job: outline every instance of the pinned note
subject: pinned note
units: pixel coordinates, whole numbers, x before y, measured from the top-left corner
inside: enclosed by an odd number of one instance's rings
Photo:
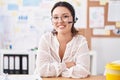
[[[16,4],[8,4],[8,10],[18,10],[18,5]]]
[[[110,35],[110,30],[100,29],[93,29],[93,35]]]
[[[3,6],[4,4],[2,0],[0,0],[0,6]]]
[[[105,30],[114,30],[115,28],[115,26],[113,25],[106,25],[105,28]]]
[[[108,2],[108,0],[100,0],[100,5],[106,5]]]
[[[119,28],[120,28],[120,22],[116,22],[116,27]]]
[[[22,5],[22,0],[17,0],[17,3],[20,5]]]
[[[120,0],[110,0],[108,6],[108,21],[115,22],[120,22]]]

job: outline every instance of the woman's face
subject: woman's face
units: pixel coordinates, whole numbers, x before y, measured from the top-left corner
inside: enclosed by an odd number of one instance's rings
[[[67,33],[71,33],[71,30],[73,22],[73,18],[69,10],[65,7],[57,7],[53,10],[52,17],[52,23],[54,27],[54,29],[59,33],[57,34],[61,33],[65,33],[63,34]]]

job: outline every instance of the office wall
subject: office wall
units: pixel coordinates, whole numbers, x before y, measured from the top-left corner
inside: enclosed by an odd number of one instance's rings
[[[13,45],[12,48],[15,49],[28,49],[33,48],[37,46],[39,37],[46,31],[48,31],[52,28],[50,16],[50,10],[53,4],[54,3],[59,0],[11,0],[0,0],[0,36],[2,36],[3,38],[0,37],[0,42],[4,44],[1,45],[0,43],[0,48],[7,49],[9,49],[9,45]],[[77,25],[74,25],[79,29],[80,33],[80,34],[84,35],[87,39],[88,40],[89,48],[92,49],[96,50],[96,51],[100,57],[102,57],[107,54],[105,53],[109,53],[112,55],[117,58],[119,56],[114,55],[114,53],[118,53],[119,52],[119,48],[118,48],[120,44],[119,43],[120,35],[117,35],[113,33],[114,29],[119,29],[120,27],[119,23],[120,21],[108,21],[108,15],[109,5],[108,0],[65,0],[71,3],[75,6],[75,10],[78,11],[79,11],[76,16],[77,17],[78,17]],[[103,22],[102,26],[97,25],[91,26],[90,17],[93,17],[89,14],[91,14],[91,8],[98,8],[94,11],[97,13],[93,15],[95,21],[99,20],[100,17],[101,22]],[[106,62],[109,61],[113,61],[110,59],[106,61],[106,57],[104,57],[103,61],[98,60],[99,63],[97,64],[98,69],[97,70],[98,74],[102,74],[103,72],[103,68]],[[111,48],[112,46],[107,47],[106,43],[107,44],[109,44],[117,46],[113,48],[113,50]],[[109,27],[106,31],[106,26],[113,26],[113,28]],[[102,16],[99,17],[99,14],[101,14],[100,9],[102,12]],[[94,33],[94,32],[97,28],[98,33]],[[111,50],[113,51],[107,51],[105,50]],[[22,45],[24,42],[24,46]],[[120,31],[117,32],[120,33]],[[101,44],[98,43],[102,42],[101,43]],[[115,42],[114,40],[115,37]],[[115,0],[117,1],[119,0]],[[117,24],[118,22],[118,26]]]
[[[97,74],[100,74],[98,75],[103,74],[104,74],[105,67],[107,63],[117,60],[120,60],[120,38],[100,38],[96,37],[98,38],[92,38],[91,43],[91,47],[94,51],[95,49],[97,53],[97,59],[96,57],[97,61],[96,60],[97,63]]]
[[[51,21],[51,13],[50,11],[52,7],[55,2],[60,1],[58,0],[11,0],[13,1],[5,0],[0,0],[0,29],[4,29],[2,31],[4,37],[2,38],[4,42],[2,43],[4,43],[2,47],[4,49],[9,49],[10,47],[10,45],[12,45],[12,49],[28,49],[33,48],[37,46],[38,46],[38,37],[40,37],[44,32],[52,30],[53,28]],[[75,17],[79,17],[78,21],[77,19],[76,27],[81,27],[86,28],[87,24],[87,5],[87,0],[65,0],[67,1],[74,5],[76,12],[77,16]],[[24,46],[22,45],[20,44],[24,44]],[[81,16],[83,18],[80,18]],[[6,23],[7,21],[7,25]]]

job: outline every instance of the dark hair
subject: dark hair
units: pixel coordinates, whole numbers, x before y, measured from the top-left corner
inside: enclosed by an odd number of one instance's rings
[[[74,22],[72,26],[71,31],[73,35],[73,36],[77,34],[79,32],[75,29],[74,24],[76,22],[75,17],[75,11],[73,7],[70,3],[64,1],[60,1],[56,3],[53,7],[51,11],[51,16],[52,14],[54,9],[57,7],[61,6],[62,7],[66,7],[70,12],[73,18],[73,22]],[[54,34],[57,34],[56,30],[55,29],[51,32]]]

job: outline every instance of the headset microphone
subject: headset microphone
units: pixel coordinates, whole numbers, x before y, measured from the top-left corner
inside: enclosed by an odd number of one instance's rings
[[[70,24],[74,22],[70,21],[67,23]]]

